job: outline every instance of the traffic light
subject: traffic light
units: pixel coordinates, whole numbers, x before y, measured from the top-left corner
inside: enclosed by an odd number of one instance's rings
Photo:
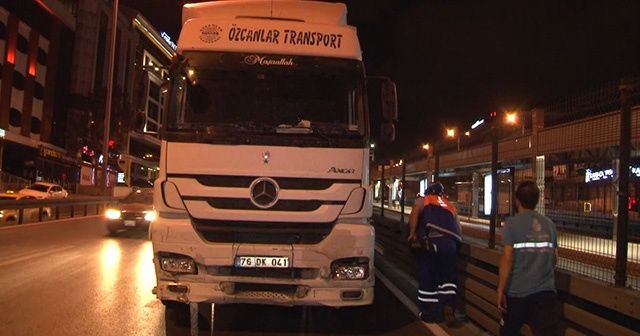
[[[487,124],[492,126],[493,128],[497,123],[498,125],[498,113],[497,111],[493,111],[489,113],[489,117],[487,121]]]
[[[113,148],[115,145],[115,140],[111,139],[110,140],[109,138],[108,143],[109,148]]]

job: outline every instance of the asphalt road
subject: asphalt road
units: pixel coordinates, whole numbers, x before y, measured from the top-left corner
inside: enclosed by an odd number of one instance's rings
[[[139,335],[433,335],[426,325],[417,319],[381,280],[376,279],[375,302],[369,306],[337,310],[325,307],[283,307],[260,305],[208,305],[191,306],[200,310],[199,322],[182,313],[166,310],[150,291],[155,285],[151,243],[144,232],[125,232],[116,237],[108,236],[101,216],[94,216],[35,224],[0,228],[0,335],[116,335],[120,336]]]

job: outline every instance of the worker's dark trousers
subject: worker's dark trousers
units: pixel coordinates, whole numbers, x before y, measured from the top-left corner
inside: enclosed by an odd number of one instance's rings
[[[430,238],[437,248],[435,254],[423,254],[417,255],[417,259],[418,297],[418,302],[422,315],[422,320],[435,320],[441,317],[443,312],[444,307],[449,306],[455,308],[456,297],[457,293],[457,276],[456,263],[458,244],[456,240],[447,236],[442,237]]]
[[[533,335],[553,336],[555,332],[557,320],[555,307],[556,295],[556,291],[543,291],[524,297],[511,297],[507,296],[507,312],[503,314],[503,318],[501,321],[500,336],[520,335],[520,329],[524,323],[528,323],[532,331]]]

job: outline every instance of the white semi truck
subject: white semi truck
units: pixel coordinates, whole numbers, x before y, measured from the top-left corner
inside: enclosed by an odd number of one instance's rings
[[[374,272],[374,229],[370,223],[372,212],[372,194],[369,185],[370,136],[366,77],[355,27],[347,26],[345,4],[286,0],[238,0],[188,4],[183,7],[183,25],[177,45],[177,53],[166,84],[166,98],[161,135],[160,175],[155,184],[154,204],[158,217],[148,229],[153,248],[157,282],[154,292],[163,303],[248,303],[286,305],[320,305],[338,307],[371,304],[373,300]],[[393,121],[397,115],[394,84],[387,79],[376,94],[382,97],[378,111],[383,111],[382,134],[393,137]]]

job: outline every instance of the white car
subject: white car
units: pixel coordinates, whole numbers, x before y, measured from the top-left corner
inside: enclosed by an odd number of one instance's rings
[[[57,184],[44,182],[36,182],[30,186],[19,191],[19,194],[32,196],[43,199],[48,198],[67,198],[68,192],[64,188]]]
[[[27,208],[23,209],[23,220],[28,221],[37,221],[39,218],[39,210],[43,211],[42,212],[42,219],[48,218],[51,214],[51,207],[42,207],[41,209],[37,208]],[[19,216],[20,212],[16,209],[2,209],[0,212],[0,225],[1,227],[3,222],[15,222],[19,220]],[[0,200],[14,200],[16,201],[28,199],[35,199],[35,197],[26,195],[13,194],[5,193],[0,193]]]

